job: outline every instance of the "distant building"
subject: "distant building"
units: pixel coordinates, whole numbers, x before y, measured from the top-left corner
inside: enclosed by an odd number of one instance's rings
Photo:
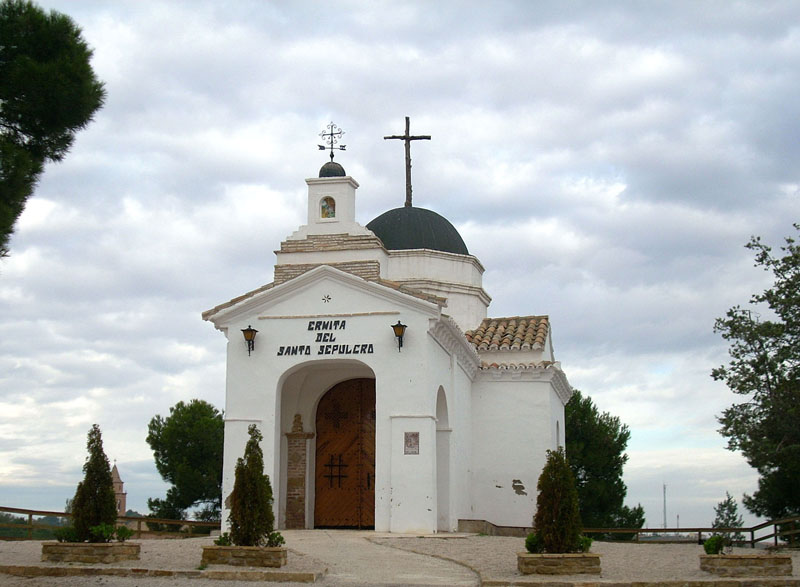
[[[111,471],[112,475],[112,481],[114,489],[118,516],[125,516],[125,512],[127,511],[126,502],[126,494],[123,487],[124,484],[121,478],[117,467],[115,463]]]

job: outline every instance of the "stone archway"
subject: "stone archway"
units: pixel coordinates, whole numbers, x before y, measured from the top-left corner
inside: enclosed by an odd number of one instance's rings
[[[363,378],[344,381],[332,387],[319,401],[316,414],[315,500],[314,526],[320,528],[374,528],[375,500],[375,380]]]

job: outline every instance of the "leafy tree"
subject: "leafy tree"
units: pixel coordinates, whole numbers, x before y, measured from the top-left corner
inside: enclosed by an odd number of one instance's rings
[[[644,511],[640,504],[633,508],[622,505],[628,489],[622,479],[623,468],[628,459],[625,449],[630,438],[630,430],[618,418],[606,412],[600,412],[589,396],[584,396],[576,389],[565,407],[565,419],[566,453],[575,481],[579,501],[580,515],[585,528],[641,528],[644,524]],[[615,535],[614,538],[632,538],[632,535]]]
[[[259,443],[264,439],[254,423],[248,427],[249,439],[245,447],[244,456],[237,460],[233,490],[230,497],[231,503],[229,518],[231,543],[238,546],[258,546],[273,542],[274,514],[272,508],[273,496],[269,477],[264,473],[263,454]]]
[[[183,519],[186,509],[198,505],[210,507],[218,520],[221,506],[221,495],[224,424],[222,414],[212,405],[202,400],[193,399],[188,404],[181,402],[170,408],[170,414],[166,419],[157,414],[149,423],[147,441],[154,453],[156,467],[163,479],[171,484],[165,499],[148,499],[148,505],[156,518]]]
[[[715,518],[712,524],[712,528],[739,528],[743,526],[743,517],[739,515],[736,501],[726,490],[726,499],[720,502],[715,507]],[[744,540],[744,536],[739,531],[732,534],[728,532],[721,533],[727,544],[734,542],[740,542]]]
[[[90,64],[92,52],[82,37],[80,28],[67,16],[54,11],[47,13],[28,0],[0,0],[0,195],[0,256],[5,255],[14,224],[21,213],[42,171],[45,162],[61,160],[72,145],[75,133],[88,125],[96,111],[102,106],[105,96],[103,85],[95,76]]]
[[[751,496],[745,495],[743,501],[746,508],[758,516],[778,518],[800,515],[800,433],[800,309],[800,246],[791,238],[786,238],[782,256],[774,256],[771,249],[754,236],[746,247],[755,252],[755,266],[773,274],[774,284],[762,293],[752,295],[748,308],[732,307],[723,318],[716,319],[714,330],[730,343],[730,363],[712,370],[712,378],[725,382],[733,392],[746,397],[746,401],[728,407],[718,419],[722,426],[719,431],[728,441],[727,449],[740,452],[759,473],[758,490]],[[800,224],[793,227],[800,232]],[[766,319],[758,310],[765,312]]]
[[[93,540],[94,536],[91,529],[102,524],[115,525],[117,518],[116,500],[109,462],[103,450],[101,432],[98,425],[94,424],[88,433],[87,446],[89,454],[83,467],[84,479],[78,484],[76,492],[72,502],[73,523],[79,541]]]
[[[534,528],[544,552],[553,553],[568,553],[580,550],[582,527],[574,478],[566,459],[563,447],[559,447],[556,451],[547,451],[546,463],[538,480],[537,510],[534,519]]]

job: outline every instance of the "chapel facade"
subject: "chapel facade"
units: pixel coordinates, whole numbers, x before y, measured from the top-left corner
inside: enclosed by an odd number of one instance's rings
[[[308,179],[308,220],[280,244],[272,282],[203,313],[228,338],[223,481],[223,531],[226,527],[236,459],[243,454],[249,424],[256,424],[263,435],[264,465],[272,484],[277,528],[366,528],[397,533],[455,531],[460,520],[484,520],[500,526],[530,526],[535,512],[537,480],[545,461],[545,451],[564,444],[564,407],[572,391],[553,353],[550,323],[546,315],[487,318],[490,297],[481,285],[484,268],[449,221],[434,212],[409,205],[386,212],[364,226],[355,221],[357,182],[330,158],[316,177]],[[249,329],[258,331],[251,346],[241,334]],[[401,338],[395,335],[395,326],[406,326]]]

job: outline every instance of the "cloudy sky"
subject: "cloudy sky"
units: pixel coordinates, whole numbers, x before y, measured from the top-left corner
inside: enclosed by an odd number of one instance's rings
[[[727,346],[713,331],[714,319],[770,282],[743,246],[753,234],[778,247],[798,219],[798,116],[800,109],[800,5],[795,2],[426,2],[120,2],[41,0],[41,5],[72,15],[95,51],[93,65],[108,89],[108,102],[62,164],[49,165],[17,228],[8,259],[0,261],[0,505],[60,510],[81,477],[87,429],[96,421],[127,485],[129,507],[146,512],[146,499],[165,493],[145,439],[148,421],[178,401],[199,398],[224,407],[225,339],[199,313],[270,281],[279,243],[306,220],[306,178],[314,176],[327,157],[317,150],[318,134],[331,119],[345,130],[347,150],[336,158],[359,183],[357,218],[362,224],[404,201],[403,146],[382,136],[403,133],[403,116],[411,116],[413,132],[434,138],[413,144],[415,203],[449,218],[486,268],[483,285],[493,298],[490,315],[550,314],[556,353],[571,383],[630,426],[627,503],[644,505],[649,527],[662,526],[662,487],[666,484],[668,525],[708,525],[726,490],[739,499],[756,488],[756,476],[739,455],[727,451],[715,417],[737,398],[708,374],[727,359]]]

